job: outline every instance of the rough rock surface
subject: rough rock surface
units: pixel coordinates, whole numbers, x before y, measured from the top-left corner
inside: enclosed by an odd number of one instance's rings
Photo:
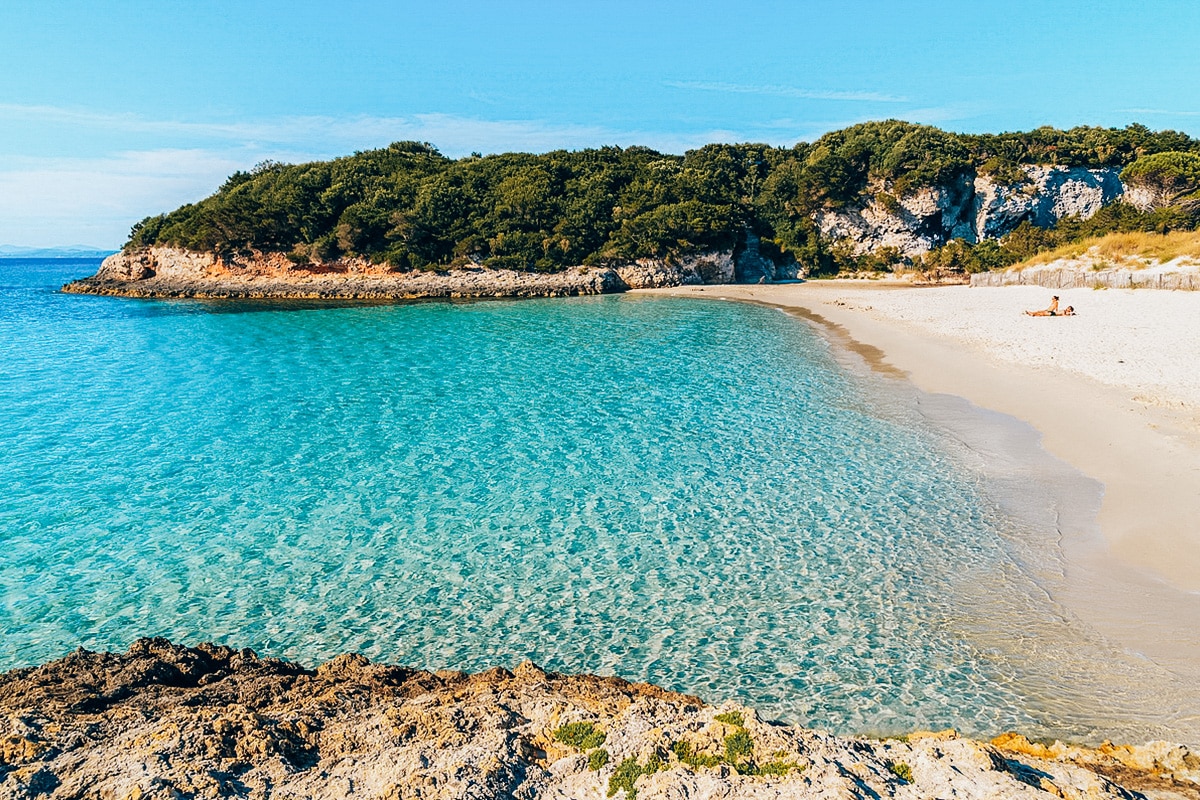
[[[844,241],[856,255],[884,247],[894,247],[906,256],[918,255],[958,237],[973,242],[1002,237],[1026,220],[1039,227],[1049,227],[1068,215],[1089,218],[1104,206],[1122,197],[1124,190],[1117,170],[1037,166],[1024,166],[1024,179],[1011,183],[999,183],[987,176],[963,176],[948,183],[897,197],[886,183],[872,186],[865,201],[839,210],[818,212],[814,220],[825,237]]]
[[[898,197],[890,192],[887,185],[877,185],[868,201],[839,210],[818,212],[814,220],[823,235],[836,240],[844,240],[855,254],[867,253],[882,247],[893,247],[905,255],[919,254],[941,245],[951,238],[972,238],[974,234],[969,220],[973,199],[973,186],[969,177],[965,176],[946,185],[924,188],[910,194]]]
[[[623,284],[630,289],[670,287],[684,285],[733,283],[735,278],[733,255],[729,250],[698,254],[676,260],[654,259],[640,259],[630,264],[620,265],[613,268]]]
[[[628,264],[606,267],[577,266],[557,273],[536,273],[478,267],[436,271],[397,272],[359,257],[317,264],[296,265],[279,252],[222,258],[215,255],[162,247],[120,252],[107,258],[95,275],[63,286],[66,292],[145,297],[347,299],[384,299],[440,297],[525,297],[585,295],[703,283],[733,283],[737,278],[733,252],[727,250],[694,254],[676,259],[644,259]],[[748,247],[742,246],[742,260],[750,259]],[[786,277],[796,277],[794,266]],[[752,239],[757,257],[757,238]]]
[[[715,709],[695,698],[613,678],[548,674],[531,663],[469,675],[372,664],[361,656],[343,655],[313,670],[221,646],[182,647],[161,639],[143,639],[123,655],[78,651],[62,660],[0,675],[0,798],[601,798],[610,793],[627,798],[940,798],[1200,798],[1200,755],[1176,744],[1089,748],[1034,744],[1014,734],[989,744],[960,738],[952,732],[913,734],[900,741],[848,738],[762,721],[752,710],[731,704]]]
[[[117,253],[105,259],[96,275],[64,286],[66,292],[146,297],[372,299],[439,297],[515,297],[580,295],[620,291],[626,287],[614,270],[579,267],[552,274],[478,268],[457,269],[445,272],[422,271],[396,272],[359,258],[319,264],[294,265],[279,253],[222,259],[214,255],[169,248],[152,248],[144,250]]]
[[[1014,184],[997,183],[987,176],[977,177],[974,182],[973,229],[975,241],[1002,237],[1026,220],[1039,227],[1051,227],[1064,217],[1073,216],[1088,218],[1123,195],[1124,190],[1116,168],[1095,169],[1037,166],[1028,166],[1023,168],[1028,179]]]

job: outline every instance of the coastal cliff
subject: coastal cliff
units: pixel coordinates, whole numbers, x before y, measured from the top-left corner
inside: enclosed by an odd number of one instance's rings
[[[815,212],[814,220],[824,237],[846,243],[854,254],[862,255],[888,246],[904,256],[921,255],[956,238],[972,243],[1002,238],[1027,221],[1038,228],[1050,228],[1066,217],[1091,218],[1103,207],[1121,199],[1125,191],[1117,169],[1026,165],[1015,170],[1016,174],[1004,182],[989,174],[959,175],[942,183],[905,194],[896,193],[892,184],[882,181],[869,188],[860,199],[840,210]]]
[[[601,267],[575,266],[556,272],[532,272],[473,265],[441,270],[399,270],[359,257],[296,264],[281,253],[221,256],[176,248],[156,247],[124,250],[106,258],[95,275],[65,285],[64,292],[141,297],[347,299],[529,297],[592,295],[638,289],[794,279],[804,274],[793,261],[780,267],[759,253],[759,238],[747,231],[735,249],[698,252],[671,258],[643,258]]]
[[[917,733],[896,740],[843,737],[762,720],[750,709],[729,702],[716,709],[697,698],[615,678],[551,674],[526,661],[512,672],[497,667],[474,675],[373,664],[361,656],[342,655],[314,669],[220,646],[183,647],[161,639],[142,639],[123,654],[77,651],[62,660],[0,676],[0,798],[162,798],[234,796],[256,798],[576,798],[614,796],[632,798],[942,798],[1200,798],[1200,755],[1179,744],[1084,747],[1036,744],[1011,733],[988,743],[961,738],[952,731]]]
[[[555,272],[529,272],[473,264],[438,270],[401,270],[357,256],[297,263],[278,251],[225,256],[171,247],[128,248],[105,259],[96,275],[65,285],[66,292],[143,297],[352,299],[573,296],[688,285],[787,280],[805,277],[805,270],[793,259],[772,260],[762,255],[760,238],[747,229],[735,248],[697,252],[679,256],[635,259],[607,266],[574,266]],[[923,254],[956,238],[973,243],[1002,238],[1024,222],[1049,228],[1065,217],[1087,218],[1122,197],[1124,190],[1116,170],[1025,166],[1019,178],[1003,184],[990,176],[959,176],[945,184],[924,188],[897,198],[882,183],[857,202],[836,211],[817,211],[812,218],[823,236],[859,255],[890,247],[901,257]]]
[[[318,263],[295,264],[279,253],[258,253],[248,256],[221,257],[174,248],[153,248],[120,252],[105,259],[96,275],[63,286],[65,292],[142,297],[348,299],[527,297],[593,295],[642,288],[656,288],[705,283],[733,283],[737,262],[730,251],[700,253],[677,259],[641,259],[614,267],[574,267],[558,272],[542,273],[474,266],[437,271],[423,270],[397,271],[359,257]]]

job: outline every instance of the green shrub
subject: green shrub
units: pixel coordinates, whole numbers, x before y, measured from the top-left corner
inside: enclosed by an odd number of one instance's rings
[[[753,755],[753,742],[748,732],[744,730],[740,730],[725,737],[724,743],[725,747],[725,760],[727,764],[735,765]]]
[[[776,759],[761,765],[754,766],[751,774],[760,775],[781,776],[789,774],[794,771],[797,772],[803,771],[804,767],[791,762]]]
[[[714,719],[719,722],[739,727],[745,727],[745,722],[742,712],[735,711],[715,715]]]
[[[1200,154],[1192,152],[1163,152],[1140,158],[1121,172],[1121,180],[1128,185],[1139,186],[1151,189],[1159,195],[1163,202],[1168,203],[1188,193],[1200,188]]]
[[[637,779],[643,775],[650,775],[666,767],[658,755],[652,755],[645,765],[640,765],[636,758],[630,757],[623,760],[616,768],[609,780],[607,796],[612,797],[620,790],[625,790],[627,800],[636,800],[636,790],[634,785]]]
[[[888,213],[894,215],[899,214],[903,209],[903,207],[898,199],[893,195],[886,192],[880,192],[875,195],[875,202]]]
[[[714,767],[720,764],[721,760],[718,756],[711,754],[700,754],[695,752],[691,744],[683,740],[674,743],[671,750],[682,763],[695,767]]]
[[[598,771],[604,767],[609,761],[609,753],[603,748],[593,750],[589,755],[588,760],[588,769],[592,771]]]
[[[892,762],[888,764],[888,769],[896,776],[908,783],[912,783],[913,779],[911,768],[905,762]]]
[[[606,739],[606,733],[595,728],[594,724],[590,722],[574,722],[562,726],[553,732],[553,738],[558,741],[580,750],[589,750],[603,744]]]

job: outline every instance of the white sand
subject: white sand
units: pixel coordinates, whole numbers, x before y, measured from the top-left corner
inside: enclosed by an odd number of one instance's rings
[[[1038,287],[1018,286],[987,288],[959,286],[924,288],[853,281],[812,281],[801,284],[685,287],[653,293],[747,300],[798,310],[880,370],[907,377],[923,391],[961,396],[978,406],[1025,421],[1041,433],[1044,450],[1104,485],[1098,521],[1103,536],[1074,539],[1060,526],[1069,575],[1057,601],[1125,650],[1142,654],[1200,686],[1200,456],[1200,292],[1144,290],[1058,290],[1061,306],[1074,305],[1079,317],[1031,318],[1021,312],[1046,306],[1054,292]]]
[[[1002,361],[1069,371],[1122,390],[1137,401],[1200,411],[1200,293],[1145,290],[1052,290],[1029,286],[982,288],[952,286],[909,290],[837,291],[834,301],[873,317],[903,322],[907,326],[967,345]],[[1079,316],[1068,318],[1028,318],[1020,311],[1047,307],[1053,292],[1058,291],[1061,309],[1073,304]],[[838,284],[814,282],[806,286],[807,294],[832,288]]]

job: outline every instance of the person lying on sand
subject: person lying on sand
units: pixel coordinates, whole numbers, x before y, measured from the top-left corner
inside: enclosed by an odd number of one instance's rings
[[[1067,307],[1060,312],[1060,311],[1048,309],[1035,311],[1024,311],[1026,315],[1039,317],[1044,316],[1074,316],[1075,314],[1073,306],[1067,306]]]
[[[1058,314],[1059,296],[1053,296],[1050,305],[1045,310],[1031,311],[1025,311],[1025,314],[1032,316],[1055,316]]]

